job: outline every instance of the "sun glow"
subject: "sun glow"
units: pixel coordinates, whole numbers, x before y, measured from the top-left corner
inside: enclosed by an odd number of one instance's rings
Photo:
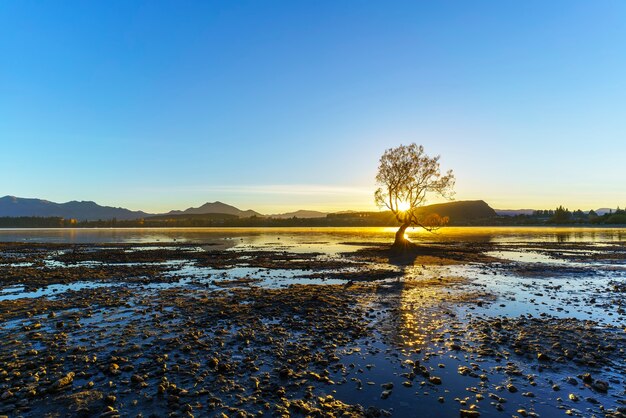
[[[397,203],[397,207],[399,211],[404,212],[408,211],[410,208],[410,203],[405,201],[401,201]]]

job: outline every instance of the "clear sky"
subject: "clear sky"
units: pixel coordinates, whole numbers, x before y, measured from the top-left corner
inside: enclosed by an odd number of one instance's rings
[[[83,200],[155,212],[183,208],[217,200],[271,214],[301,208],[325,210],[373,209],[374,174],[384,149],[412,142],[424,145],[428,153],[442,155],[442,167],[456,171],[458,199],[483,199],[496,208],[550,208],[559,205],[585,209],[626,205],[626,6],[625,0],[587,1],[291,1],[35,1],[7,0],[0,3],[0,193],[58,201]]]

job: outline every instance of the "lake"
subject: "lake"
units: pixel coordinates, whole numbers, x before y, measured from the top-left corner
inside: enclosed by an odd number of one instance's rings
[[[392,242],[396,228],[384,227],[344,227],[342,228],[174,228],[170,229],[154,228],[117,228],[95,229],[68,228],[62,229],[0,229],[0,242],[93,243],[189,242],[195,243],[236,241],[237,245],[261,245],[274,244],[281,239],[285,245],[313,245],[319,242],[326,244],[339,244],[343,242]],[[452,241],[458,240],[484,242],[539,242],[626,242],[626,228],[554,227],[448,227],[432,233],[416,228],[409,229],[407,233],[411,240],[423,242]]]

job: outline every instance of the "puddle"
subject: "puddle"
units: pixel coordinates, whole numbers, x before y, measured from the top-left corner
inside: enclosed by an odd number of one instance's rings
[[[6,288],[0,294],[0,301],[21,299],[24,298],[54,297],[69,291],[79,291],[85,289],[92,289],[117,286],[122,285],[117,283],[104,283],[83,281],[85,282],[76,282],[69,284],[54,284],[32,291],[25,291],[25,286],[17,286],[13,288],[18,290],[8,293]]]

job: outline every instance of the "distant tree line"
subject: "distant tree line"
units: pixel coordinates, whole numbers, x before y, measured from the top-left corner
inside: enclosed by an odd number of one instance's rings
[[[586,213],[579,209],[572,212],[560,205],[548,219],[548,222],[554,224],[605,224],[609,225],[626,224],[626,211],[618,207],[614,213],[612,210],[600,216],[593,210]]]
[[[258,217],[240,218],[226,215],[222,218],[214,217],[198,217],[157,219],[153,220],[149,218],[133,220],[87,220],[79,221],[75,219],[66,219],[59,217],[0,217],[0,228],[156,228],[163,227],[167,228],[180,227],[330,227],[353,226],[393,226],[397,224],[394,217],[387,214],[383,216],[361,217],[337,217],[331,216],[320,218],[285,218],[287,219]]]
[[[324,227],[369,226],[397,226],[398,222],[391,212],[360,212],[347,214],[330,214],[325,217],[317,218],[278,218],[256,217],[240,218],[233,215],[221,214],[215,214],[184,216],[163,216],[130,220],[86,220],[66,219],[59,217],[0,217],[0,228],[132,228],[215,227]]]
[[[626,210],[618,208],[614,211],[611,210],[603,215],[599,215],[593,210],[586,212],[579,209],[572,211],[562,206],[560,206],[553,210],[537,210],[530,214],[522,214],[514,216],[501,216],[494,220],[494,224],[509,225],[587,225],[626,225]]]
[[[0,228],[48,228],[71,227],[76,227],[78,222],[74,219],[66,219],[59,217],[0,217]]]
[[[399,222],[390,210],[382,212],[354,212],[329,214],[325,217],[317,218],[278,218],[258,217],[240,218],[234,215],[220,214],[188,215],[163,215],[131,220],[81,220],[58,217],[0,217],[0,228],[127,228],[192,227],[343,227],[398,226]],[[496,216],[474,211],[478,207],[465,205],[454,209],[445,209],[439,214],[450,217],[449,226],[504,226],[527,225],[531,226],[544,225],[626,225],[626,210],[620,209],[599,215],[594,211],[586,212],[579,210],[571,211],[561,205],[553,210],[538,210],[530,214],[522,214],[514,216]]]

